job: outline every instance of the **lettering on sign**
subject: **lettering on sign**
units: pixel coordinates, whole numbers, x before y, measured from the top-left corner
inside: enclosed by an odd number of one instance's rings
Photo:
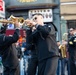
[[[38,0],[18,0],[18,1],[23,3],[26,2],[34,2]]]
[[[45,22],[53,22],[53,14],[52,9],[37,9],[33,10],[29,10],[28,14],[29,18],[32,18],[32,15],[37,13],[41,13],[43,15],[44,21]]]

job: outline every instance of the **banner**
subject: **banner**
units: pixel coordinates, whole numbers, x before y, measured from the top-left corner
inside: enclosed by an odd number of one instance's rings
[[[0,0],[0,11],[3,11],[3,2],[4,1]]]
[[[0,0],[0,16],[1,18],[5,18],[5,2],[2,0]]]

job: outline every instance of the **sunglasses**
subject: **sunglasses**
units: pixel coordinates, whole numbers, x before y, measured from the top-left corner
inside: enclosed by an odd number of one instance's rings
[[[37,18],[38,17],[34,17],[33,20],[35,21]]]

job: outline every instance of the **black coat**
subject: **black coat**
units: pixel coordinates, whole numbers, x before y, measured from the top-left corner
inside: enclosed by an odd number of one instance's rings
[[[3,66],[5,67],[16,68],[18,64],[18,59],[16,54],[16,50],[14,46],[12,49],[12,44],[16,42],[17,42],[17,41],[19,37],[19,29],[16,29],[13,36],[6,36],[2,34],[0,34],[0,55],[2,58]],[[13,48],[14,48],[14,49],[13,50]]]
[[[29,34],[30,38],[29,39],[33,38],[31,39],[33,39],[33,43],[36,47],[37,52],[38,56],[38,59],[39,61],[50,57],[57,56],[59,55],[58,50],[58,48],[56,43],[56,39],[55,36],[56,38],[55,33],[56,35],[55,27],[51,24],[43,26],[41,26],[39,25],[35,31],[31,33],[31,30],[30,32],[30,36]]]
[[[27,50],[31,50],[31,58],[33,58],[37,59],[37,52],[35,44],[34,45],[33,40],[30,34],[32,34],[32,30],[30,29],[28,30],[26,30],[26,36],[27,34],[26,41],[26,48]]]
[[[72,62],[75,62],[76,60],[76,36],[72,36],[69,41],[68,44],[69,45],[68,49],[70,56],[70,57],[72,60]]]

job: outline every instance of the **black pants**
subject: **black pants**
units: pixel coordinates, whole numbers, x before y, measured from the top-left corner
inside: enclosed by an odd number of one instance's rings
[[[16,68],[12,69],[8,67],[6,67],[5,66],[4,71],[3,75],[20,75],[20,69],[19,64]]]
[[[36,72],[38,64],[38,59],[36,58],[31,58],[31,59],[28,66],[27,75],[36,75]]]
[[[56,73],[58,62],[58,57],[51,57],[53,58],[49,58],[39,62],[38,67],[38,75],[56,75]]]
[[[70,61],[70,75],[76,75],[76,64],[75,66],[74,61]]]

